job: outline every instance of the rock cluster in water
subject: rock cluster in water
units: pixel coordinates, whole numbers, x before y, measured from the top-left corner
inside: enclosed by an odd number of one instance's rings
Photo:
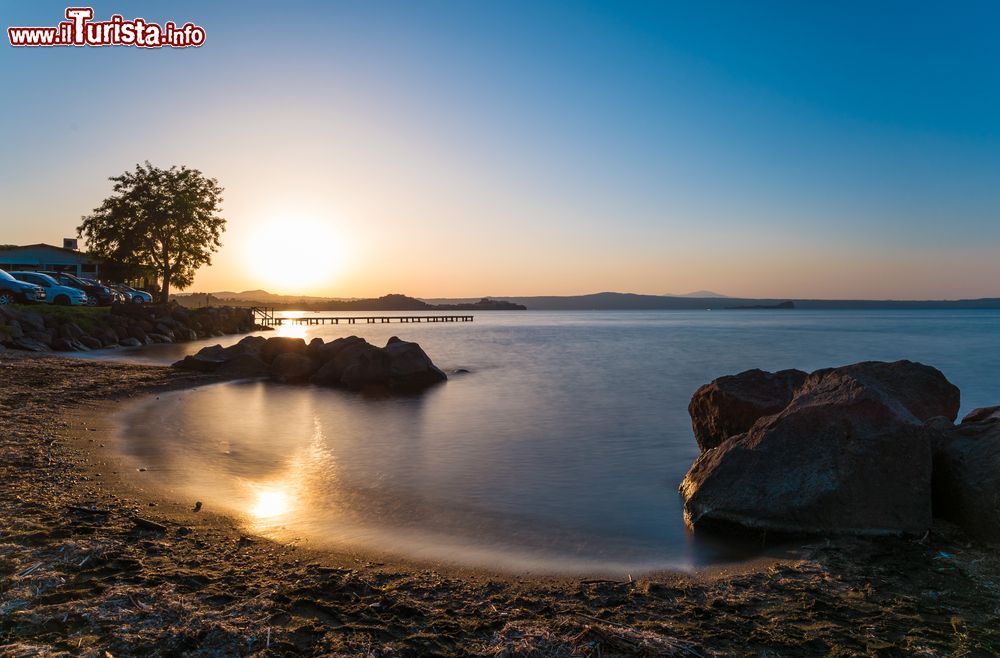
[[[396,337],[390,338],[385,347],[377,347],[356,336],[339,338],[327,343],[317,337],[307,344],[303,338],[250,336],[229,347],[218,345],[208,347],[173,364],[177,368],[218,374],[229,377],[255,377],[266,376],[283,383],[306,383],[359,390],[364,388],[377,387],[395,390],[418,390],[448,379],[446,374],[435,365],[417,343],[403,341]]]
[[[174,303],[159,305],[130,304],[114,304],[106,313],[101,309],[68,309],[66,314],[37,313],[8,306],[0,306],[0,346],[35,352],[62,351],[83,351],[120,346],[135,347],[148,344],[181,342],[229,334],[246,333],[256,328],[253,316],[247,308],[211,307],[196,309],[186,309]]]
[[[695,436],[702,451],[680,485],[687,521],[693,528],[740,528],[792,534],[924,534],[936,515],[963,526],[970,534],[990,540],[1000,540],[1000,407],[975,410],[956,425],[961,393],[937,369],[911,361],[861,363],[807,373],[791,370],[774,373],[753,370],[715,380],[697,390],[689,407]]]

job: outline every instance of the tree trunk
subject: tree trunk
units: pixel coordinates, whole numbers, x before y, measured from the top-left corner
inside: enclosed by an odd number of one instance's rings
[[[168,267],[163,273],[161,290],[160,293],[160,303],[166,304],[169,300],[170,286],[170,271]]]
[[[169,250],[165,241],[161,239],[160,245],[163,265],[162,282],[160,297],[160,303],[165,304],[169,302],[169,295],[171,274],[172,268],[169,256]]]

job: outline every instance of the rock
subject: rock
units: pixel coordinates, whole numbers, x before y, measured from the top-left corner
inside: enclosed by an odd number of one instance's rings
[[[146,333],[141,327],[137,326],[131,326],[128,331],[128,336],[138,341],[142,344],[148,344],[151,342],[148,337]]]
[[[311,340],[307,346],[306,351],[307,356],[318,361],[320,360],[320,352],[326,344],[322,338],[316,337]]]
[[[157,333],[151,333],[147,335],[151,342],[158,344],[165,344],[173,342],[171,338],[165,335]]]
[[[433,364],[431,360],[417,343],[403,341],[395,337],[391,337],[384,348],[389,357],[389,386],[396,389],[414,389],[423,388],[447,380],[447,375]]]
[[[244,355],[251,355],[259,358],[263,347],[267,340],[266,338],[259,336],[247,336],[236,343],[236,344],[229,347],[224,350],[225,358],[229,359]]]
[[[910,407],[925,411],[936,406],[951,410],[951,391],[928,372],[937,370],[899,361],[894,364],[865,363],[811,374],[787,407],[778,414],[759,419],[748,432],[730,438],[699,456],[679,487],[685,502],[685,518],[692,527],[732,526],[791,534],[921,534],[929,528],[931,517],[931,451],[928,433]],[[886,377],[886,373],[909,374],[918,371],[914,389]],[[946,398],[935,403],[931,396],[918,393],[934,390]],[[902,395],[909,407],[895,395]]]
[[[138,347],[143,344],[137,339],[132,337],[127,337],[119,340],[119,345],[123,347]]]
[[[696,441],[702,451],[715,447],[730,437],[747,431],[759,419],[779,412],[785,408],[791,400],[794,392],[806,379],[806,373],[798,370],[785,370],[774,373],[753,369],[734,375],[721,377],[699,388],[692,397],[688,408]]]
[[[307,381],[315,369],[314,362],[302,353],[290,352],[283,352],[274,357],[270,365],[270,372],[272,379],[284,383],[301,383]]]
[[[51,347],[52,349],[58,351],[74,351],[75,347],[71,344],[70,339],[60,336],[52,340]]]
[[[37,339],[25,336],[11,340],[9,344],[15,348],[28,351],[41,352],[47,352],[52,351],[50,345]]]
[[[934,514],[959,525],[970,535],[987,541],[1000,542],[1000,418],[990,414],[979,420],[963,420],[962,424],[954,426],[942,419],[934,419],[928,423],[933,451],[933,502]]]
[[[241,353],[233,356],[222,363],[215,371],[219,375],[236,378],[247,378],[263,376],[269,374],[269,366],[261,359],[257,355],[249,353]]]
[[[12,339],[20,338],[24,336],[24,332],[23,331],[20,323],[16,320],[11,320],[7,326],[7,332]]]
[[[307,347],[303,338],[279,337],[272,337],[266,339],[260,350],[260,357],[267,363],[271,363],[279,354],[291,353],[304,355]]]
[[[350,367],[359,363],[362,355],[377,349],[362,339],[353,336],[347,338],[337,339],[326,346],[319,352],[322,365],[311,379],[312,383],[330,386],[341,386],[344,372]],[[363,373],[357,372],[356,379]]]
[[[992,420],[1000,421],[1000,406],[992,406],[994,407],[977,408],[967,414],[962,420],[962,424],[979,422],[983,421]]]
[[[213,372],[223,365],[226,360],[226,355],[225,350],[221,345],[217,344],[216,345],[204,348],[194,355],[188,355],[183,359],[172,364],[172,367],[185,370],[200,372]]]
[[[836,368],[820,370],[811,373],[805,385],[810,385],[810,380],[821,379],[831,373],[849,375],[864,383],[874,385],[900,401],[919,421],[926,421],[939,415],[954,422],[960,406],[960,391],[936,368],[906,360],[892,362],[869,361]]]
[[[103,328],[97,333],[96,337],[100,340],[103,347],[109,347],[117,345],[120,340],[114,330],[110,328]]]
[[[389,354],[384,350],[367,344],[367,349],[352,350],[353,358],[349,364],[344,368],[340,381],[341,385],[349,389],[358,390],[368,387],[390,387],[391,368]]]
[[[86,334],[79,337],[78,341],[89,349],[101,349],[103,345],[102,341],[92,336]]]

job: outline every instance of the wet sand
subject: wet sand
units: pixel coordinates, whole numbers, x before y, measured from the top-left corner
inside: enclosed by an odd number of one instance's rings
[[[524,577],[401,561],[375,562],[373,556],[313,551],[246,535],[234,519],[212,514],[210,501],[196,513],[192,501],[164,499],[126,479],[110,448],[110,418],[124,399],[216,381],[164,368],[5,352],[0,355],[0,443],[0,655],[229,655],[740,656],[992,656],[1000,653],[1000,559],[995,548],[973,544],[951,526],[939,525],[922,541],[901,539],[817,541],[790,558],[763,560],[691,574],[657,574],[628,581]]]

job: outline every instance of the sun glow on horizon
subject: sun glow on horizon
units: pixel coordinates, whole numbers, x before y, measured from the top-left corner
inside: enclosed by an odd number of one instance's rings
[[[307,294],[317,289],[330,287],[331,280],[344,271],[346,254],[343,239],[330,224],[316,219],[296,218],[279,218],[262,223],[250,236],[245,247],[245,265],[254,280],[271,291],[286,294]]]

